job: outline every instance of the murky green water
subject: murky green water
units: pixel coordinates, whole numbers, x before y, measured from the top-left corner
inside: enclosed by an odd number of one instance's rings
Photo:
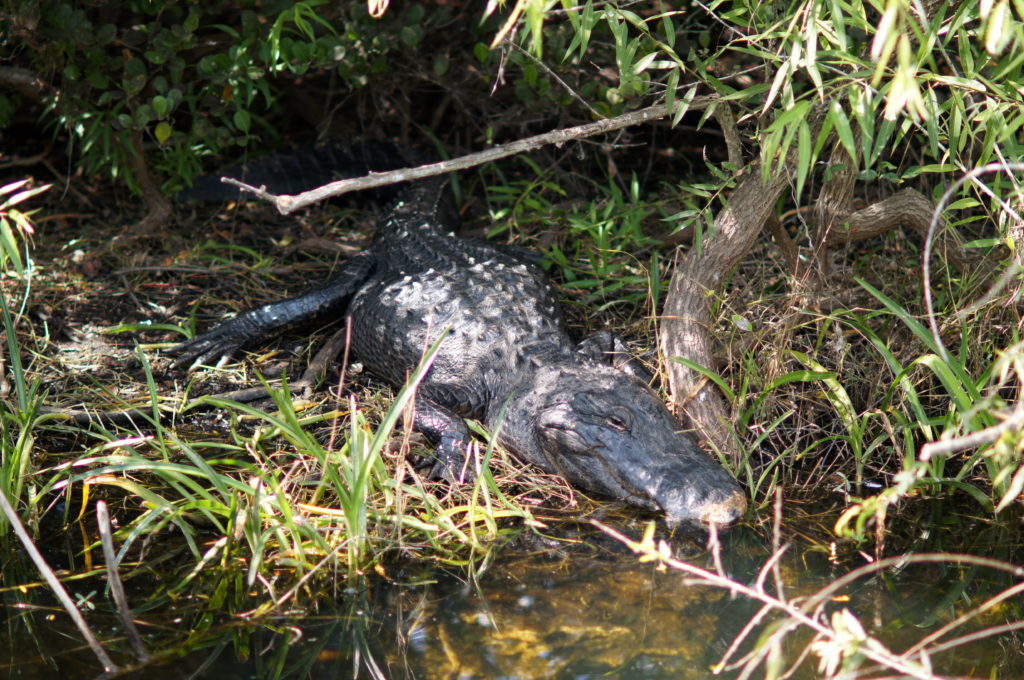
[[[321,602],[316,615],[275,619],[255,630],[232,624],[200,639],[191,651],[125,676],[132,678],[501,678],[690,678],[737,677],[739,669],[714,675],[712,670],[761,605],[717,588],[693,585],[680,573],[658,571],[589,526],[563,540],[507,548],[473,581],[441,573],[404,573],[398,566],[364,592],[341,592]],[[825,605],[824,621],[846,607],[866,629],[897,653],[957,616],[1016,582],[1012,577],[988,569],[933,563],[890,570],[862,579],[841,591]],[[99,672],[95,660],[61,613],[17,609],[18,593],[8,591],[1,672],[12,678],[90,678]],[[866,561],[854,549],[838,556],[791,528],[787,540],[791,545],[779,568],[787,599],[805,597]],[[1002,678],[1024,678],[1024,645],[1018,631],[983,639],[931,657],[934,668],[945,675]],[[950,525],[921,530],[907,537],[907,548],[935,550],[955,548],[1004,559],[1016,557],[1016,544],[1003,529],[960,517]],[[734,580],[753,585],[770,553],[770,536],[746,526],[723,537],[722,567]],[[999,604],[944,639],[1022,618],[1022,602],[1018,596]],[[692,542],[678,541],[674,553],[700,567],[715,568],[710,555]],[[812,637],[803,629],[787,637],[780,651],[791,664]],[[814,652],[794,677],[821,677]],[[110,627],[96,630],[102,636],[116,636],[117,624],[112,618],[95,617]],[[143,627],[174,626],[165,615],[149,620],[142,614]],[[638,538],[642,523],[619,528]],[[752,677],[765,677],[763,665]],[[749,651],[756,634],[742,648]]]

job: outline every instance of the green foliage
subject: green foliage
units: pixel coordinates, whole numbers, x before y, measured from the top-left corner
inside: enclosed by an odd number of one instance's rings
[[[551,24],[563,15],[571,28],[569,41],[553,36],[547,48],[564,45],[563,64],[614,64],[620,82],[591,104],[603,113],[614,113],[656,93],[677,104],[677,122],[694,93],[719,95],[718,107],[728,105],[757,154],[765,177],[792,167],[795,179],[788,207],[814,204],[813,190],[841,167],[854,169],[859,182],[912,186],[937,197],[943,180],[989,163],[1003,164],[1007,171],[984,184],[975,177],[958,187],[944,215],[950,226],[966,231],[974,249],[1003,244],[1016,254],[1020,250],[1019,182],[1008,163],[1024,155],[1022,143],[1024,74],[1024,18],[1020,3],[915,3],[908,0],[853,1],[804,0],[788,7],[747,1],[715,6],[699,19],[691,12],[636,13],[634,9],[591,3],[548,15],[544,37],[559,33]],[[858,537],[886,503],[927,488],[955,488],[969,494],[990,512],[1016,502],[1024,486],[1019,443],[1012,430],[948,468],[946,459],[919,460],[917,448],[930,441],[988,430],[1013,411],[1010,364],[1019,351],[958,315],[954,324],[961,334],[962,351],[949,357],[935,347],[930,332],[914,317],[916,301],[892,297],[863,283],[881,308],[875,313],[899,319],[903,332],[920,344],[921,351],[909,363],[867,320],[848,313],[821,322],[839,322],[867,339],[894,374],[881,402],[861,403],[856,387],[814,355],[793,351],[786,355],[794,370],[761,386],[754,406],[746,406],[747,381],[758,382],[741,369],[742,389],[720,385],[742,414],[738,432],[761,411],[773,391],[795,381],[815,384],[841,432],[813,446],[840,442],[856,461],[850,488],[860,489],[865,468],[880,466],[880,457],[903,462],[890,488],[874,501],[865,498],[840,525]],[[673,217],[698,228],[698,248],[735,167],[709,165],[710,181],[692,187],[697,199]],[[940,292],[938,315],[955,315],[971,284],[955,275],[933,284]],[[606,252],[607,242],[598,214],[591,214],[582,233],[576,219],[576,233]],[[599,258],[590,258],[598,289],[607,288],[608,269]],[[700,40],[679,40],[694,20],[706,29]],[[551,259],[567,270],[572,259],[554,252]],[[614,246],[624,251],[644,247],[627,239]],[[836,151],[846,158],[833,165]],[[804,457],[813,449],[793,452]]]
[[[135,138],[154,150],[150,165],[177,185],[197,175],[204,155],[231,155],[257,138],[274,139],[275,127],[266,118],[278,96],[278,83],[317,72],[334,71],[350,88],[364,87],[372,74],[388,69],[388,53],[421,40],[424,11],[415,5],[391,23],[376,22],[357,4],[349,14],[340,17],[322,0],[274,2],[257,7],[184,3],[120,2],[101,10],[56,0],[47,0],[33,6],[39,14],[36,29],[18,33],[18,58],[48,81],[53,89],[46,96],[46,117],[57,133],[66,133],[86,172],[106,174],[138,189],[134,157],[140,150]],[[9,117],[0,104],[0,125]]]
[[[0,272],[11,272],[23,277],[26,273],[28,239],[34,234],[33,216],[37,210],[23,211],[15,206],[50,189],[51,184],[26,189],[29,180],[23,180],[0,187]],[[24,255],[19,251],[22,243],[26,249]]]
[[[837,143],[866,180],[882,176],[878,166],[889,163],[888,180],[899,183],[924,175],[962,171],[993,160],[1020,157],[1019,129],[1024,122],[1020,94],[1024,22],[1011,2],[934,4],[925,17],[910,0],[841,3],[805,0],[783,11],[763,3],[738,2],[699,19],[720,30],[703,32],[699,40],[681,40],[694,16],[682,11],[638,13],[630,9],[592,3],[549,10],[542,38],[531,20],[518,38],[536,54],[555,53],[565,67],[582,71],[587,63],[606,69],[601,77],[576,76],[578,92],[594,112],[611,116],[657,95],[678,106],[677,122],[696,91],[716,93],[754,127],[746,130],[757,145],[764,174],[777,172],[783,163],[795,163],[797,199]],[[523,69],[523,80],[516,85],[518,92],[565,102],[559,87],[520,53],[511,62]],[[740,64],[752,75],[767,74],[767,79],[746,83],[735,74],[726,73],[721,64]],[[915,149],[919,156],[897,168],[887,158],[903,147]],[[519,0],[507,20],[540,4]],[[597,86],[610,70],[617,74],[617,84]]]
[[[837,532],[862,539],[868,523],[892,504],[922,488],[944,487],[967,493],[987,512],[998,512],[1017,501],[1024,489],[1024,456],[1018,427],[1008,427],[998,436],[972,447],[966,457],[951,466],[945,455],[931,456],[922,443],[948,440],[991,430],[1010,416],[1015,406],[1008,398],[1024,375],[1024,355],[1019,341],[1002,350],[991,348],[994,359],[979,370],[971,366],[977,359],[977,341],[965,326],[958,353],[942,352],[929,329],[895,302],[865,282],[860,283],[883,304],[886,312],[901,320],[928,351],[908,362],[901,362],[867,323],[851,314],[849,322],[870,341],[875,350],[882,356],[895,378],[886,392],[886,399],[881,408],[898,427],[904,468],[895,477],[891,487],[850,507],[837,524]],[[979,469],[984,471],[991,493],[978,476]],[[924,396],[918,388],[922,384],[930,386],[930,394]],[[921,372],[931,373],[933,380],[922,380]]]

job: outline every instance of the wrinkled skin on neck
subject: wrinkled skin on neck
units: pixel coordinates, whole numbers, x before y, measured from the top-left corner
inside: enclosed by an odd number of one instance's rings
[[[678,432],[680,427],[664,405],[645,384],[609,366],[564,364],[540,368],[511,396],[499,437],[509,449],[549,472],[561,474],[573,485],[646,509],[664,512],[670,525],[684,524],[726,526],[740,519],[746,507],[746,498],[733,477],[698,448],[691,438]]]

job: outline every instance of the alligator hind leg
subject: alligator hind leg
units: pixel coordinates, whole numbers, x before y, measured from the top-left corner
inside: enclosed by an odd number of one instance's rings
[[[374,254],[369,250],[356,255],[345,264],[337,277],[328,283],[300,296],[269,304],[243,313],[202,334],[198,335],[167,350],[169,354],[176,355],[175,366],[191,363],[191,369],[214,360],[219,364],[228,360],[242,347],[279,334],[289,329],[332,315],[340,316],[346,309],[349,299],[370,274],[375,262]]]
[[[475,479],[475,472],[469,464],[467,451],[471,438],[464,420],[451,411],[428,399],[418,397],[415,406],[413,429],[424,434],[431,443],[435,445],[434,455],[435,459],[428,475],[428,479],[444,479],[453,483],[469,482]]]
[[[601,330],[589,336],[577,344],[576,351],[583,358],[593,362],[608,364],[621,371],[637,378],[646,384],[650,385],[654,384],[654,377],[643,364],[629,350],[622,338],[609,330]]]

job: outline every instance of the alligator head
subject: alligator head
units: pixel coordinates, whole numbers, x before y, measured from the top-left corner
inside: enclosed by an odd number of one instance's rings
[[[669,524],[698,524],[724,527],[738,520],[746,509],[746,496],[731,475],[698,448],[691,438],[677,431],[680,426],[655,394],[644,383],[609,366],[587,363],[540,367],[526,386],[522,386],[510,400],[500,431],[500,440],[513,452],[551,472],[561,474],[572,484],[639,507],[664,512]]]

